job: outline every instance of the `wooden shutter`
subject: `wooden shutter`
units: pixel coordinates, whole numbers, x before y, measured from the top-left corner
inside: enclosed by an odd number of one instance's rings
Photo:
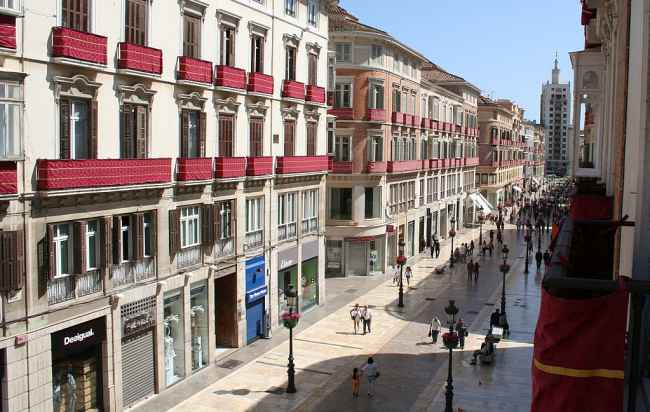
[[[207,117],[205,112],[200,112],[198,118],[199,116],[199,150],[198,157],[205,157],[206,137],[206,119]]]
[[[121,218],[122,217],[118,216],[113,217],[112,226],[113,243],[112,244],[112,259],[114,265],[118,265],[122,263],[123,258],[129,258],[122,256],[122,243],[121,222]]]
[[[62,18],[63,26],[66,27],[86,32],[88,31],[89,11],[89,0],[62,0]]]
[[[90,117],[88,138],[89,140],[89,159],[96,159],[98,152],[98,105],[97,101],[92,100],[90,106]]]
[[[56,245],[54,242],[54,225],[50,223],[47,227],[47,244],[49,257],[48,266],[48,279],[51,280],[56,276]]]
[[[59,105],[60,111],[60,134],[59,138],[60,142],[60,155],[59,155],[61,159],[70,159],[70,140],[71,104],[70,100],[66,99],[60,99]]]
[[[234,116],[229,114],[219,114],[219,157],[233,157],[233,144],[234,122]]]
[[[126,8],[125,31],[125,38],[126,42],[143,46],[147,45],[147,39],[146,35],[147,31],[147,0],[127,0]]]
[[[169,211],[169,242],[170,254],[175,254],[180,248],[180,209],[173,209]]]
[[[264,119],[260,117],[251,117],[250,120],[250,156],[254,157],[258,156],[262,156],[263,152],[263,135]]]
[[[236,213],[237,215],[236,206],[236,201],[237,200],[233,199],[229,201],[231,206],[230,213],[230,235],[232,238],[236,238],[236,232],[237,234],[236,225]]]
[[[212,220],[213,218],[213,205],[204,204],[201,208],[201,238],[203,246],[208,246],[213,244],[215,236],[214,237]]]
[[[284,124],[284,156],[294,156],[294,141],[295,125],[295,121],[291,120],[287,120]]]
[[[108,216],[101,219],[101,245],[100,249],[101,257],[101,267],[110,269],[113,261],[112,244],[112,217]]]
[[[311,85],[317,85],[317,68],[318,56],[312,53],[308,53],[308,84]]]
[[[135,241],[134,250],[135,248],[135,260],[142,260],[144,256],[144,213],[135,213],[135,225],[133,225],[134,232],[133,237]]]
[[[317,123],[313,122],[307,122],[307,128],[306,132],[307,136],[306,147],[306,156],[316,156],[316,143]]]
[[[82,274],[86,273],[86,221],[78,221],[73,224],[73,231],[72,238],[73,236],[74,266],[74,274]]]
[[[183,50],[184,56],[200,59],[200,31],[201,19],[197,17],[184,14],[184,29]]]
[[[135,157],[139,159],[147,158],[147,134],[148,125],[147,116],[147,106],[136,106],[136,144]]]
[[[181,111],[181,115],[180,146],[180,157],[184,158],[188,157],[188,152],[189,130],[189,120],[190,112],[185,109]]]
[[[214,240],[217,241],[221,239],[221,213],[223,202],[217,202],[213,208],[213,218],[212,222],[213,226],[213,232]]]
[[[121,158],[129,159],[134,157],[133,148],[134,144],[133,143],[134,136],[133,135],[134,129],[133,125],[134,107],[133,105],[126,104],[122,106],[121,116],[120,149]]]
[[[157,210],[152,210],[151,213],[150,236],[151,236],[150,240],[151,244],[151,256],[157,256]]]
[[[2,231],[0,234],[0,291],[5,292],[18,290],[22,288],[24,284],[24,254],[23,233],[14,231]]]

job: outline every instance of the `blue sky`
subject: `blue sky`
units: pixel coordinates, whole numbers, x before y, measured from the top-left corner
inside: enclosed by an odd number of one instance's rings
[[[578,0],[402,0],[398,2],[391,0],[340,0],[340,4],[365,23],[387,31],[402,42],[417,50],[444,69],[461,76],[495,98],[510,98],[525,108],[527,119],[539,120],[539,98],[542,82],[549,80],[556,50],[559,54],[562,81],[572,81],[573,77],[568,52],[582,49],[584,42],[583,28],[580,24],[580,8]]]

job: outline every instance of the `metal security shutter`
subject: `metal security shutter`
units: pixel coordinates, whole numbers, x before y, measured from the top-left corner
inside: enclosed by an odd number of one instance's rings
[[[125,408],[136,402],[154,393],[154,377],[155,373],[154,366],[154,340],[153,329],[146,332],[129,337],[122,340],[122,370],[123,404]]]

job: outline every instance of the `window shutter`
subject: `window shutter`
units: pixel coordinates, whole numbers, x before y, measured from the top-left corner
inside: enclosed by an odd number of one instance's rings
[[[205,157],[206,137],[206,112],[200,112],[199,115],[199,157]]]
[[[316,156],[316,137],[317,127],[315,122],[307,122],[307,129],[306,156]]]
[[[180,232],[179,228],[180,224],[180,209],[173,209],[169,211],[169,242],[170,254],[175,254],[179,250],[180,246]]]
[[[180,157],[184,158],[188,157],[188,150],[189,128],[189,110],[181,110],[181,116],[180,147]]]
[[[98,105],[97,101],[92,101],[90,107],[90,111],[89,134],[88,132],[89,140],[89,158],[96,159],[98,154]]]
[[[202,231],[201,236],[202,243],[204,246],[208,246],[212,244],[214,240],[213,227],[212,222],[213,210],[212,212],[213,207],[212,205],[204,204],[201,208],[201,227]]]
[[[142,260],[144,256],[144,213],[136,213],[135,218],[134,232],[135,246],[135,260]]]
[[[230,228],[231,232],[230,235],[231,237],[236,239],[236,232],[237,234],[236,225],[236,201],[237,200],[234,199],[230,200],[231,211],[230,216]]]
[[[85,240],[86,230],[86,222],[80,221],[74,223],[73,228],[74,228],[72,236],[73,236],[74,265],[74,274],[82,274],[86,273],[86,244]]]
[[[71,105],[69,100],[65,99],[61,99],[59,103],[60,113],[60,137],[59,135],[60,143],[60,155],[59,155],[61,159],[70,159],[70,121]]]
[[[147,107],[143,106],[137,106],[136,111],[136,158],[141,159],[147,158],[147,131],[148,127],[147,116]]]
[[[292,119],[284,122],[284,156],[294,156],[294,141],[295,123]]]
[[[126,159],[133,158],[132,147],[133,133],[132,120],[133,106],[125,104],[122,108],[121,115],[121,128],[120,145],[121,157]]]
[[[16,251],[16,232],[8,232],[2,231],[0,234],[0,291],[5,292],[18,289],[16,286],[17,282]]]
[[[114,265],[118,265],[121,264],[122,260],[121,252],[122,248],[121,223],[121,218],[118,216],[114,216],[112,220],[112,232],[113,236],[112,249],[112,260]]]
[[[25,271],[24,236],[24,232],[20,231],[14,232],[15,257],[15,263],[13,275],[12,290],[18,290],[24,288]]]
[[[250,120],[250,156],[262,156],[263,152],[263,131],[264,119],[259,117],[251,117]]]
[[[48,279],[51,280],[56,276],[56,246],[54,242],[54,225],[50,223],[47,227],[47,241],[49,257],[48,268]]]
[[[110,269],[112,264],[113,259],[112,248],[113,247],[112,242],[112,217],[108,216],[101,219],[101,236],[102,240],[101,247],[101,264],[103,268]]]
[[[158,211],[155,210],[151,211],[151,220],[150,233],[151,239],[150,237],[151,247],[151,255],[153,256],[157,256],[157,212]]]
[[[213,228],[213,234],[215,242],[221,239],[221,210],[223,203],[218,201],[213,207],[213,222],[212,220]]]

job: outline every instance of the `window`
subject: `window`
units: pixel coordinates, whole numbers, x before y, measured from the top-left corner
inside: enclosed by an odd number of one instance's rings
[[[382,83],[375,81],[370,81],[369,87],[368,100],[368,107],[374,109],[384,109],[384,87]]]
[[[317,138],[317,122],[307,122],[306,131],[306,156],[316,156]]]
[[[333,121],[328,121],[327,124],[327,139],[328,137],[327,145],[328,143],[327,152],[328,154],[333,155],[335,150],[334,148],[335,144],[335,135],[336,137],[335,122]]]
[[[97,137],[96,122],[97,111],[95,102],[82,99],[69,99],[65,98],[60,100],[60,159],[81,159],[96,158]]]
[[[186,248],[199,245],[201,241],[200,236],[200,223],[201,210],[199,206],[193,206],[191,207],[187,207],[181,208],[180,224],[181,234],[181,248]]]
[[[0,8],[10,9],[15,11],[19,11],[20,5],[20,0],[0,0]]]
[[[319,206],[318,201],[318,190],[311,190],[303,192],[303,216],[302,233],[310,233],[318,231],[318,210]]]
[[[235,66],[235,32],[234,28],[227,26],[222,26],[221,33],[221,52],[220,59],[221,65],[230,66]]]
[[[285,120],[284,125],[284,156],[294,156],[295,154],[295,120]]]
[[[330,205],[330,218],[338,220],[352,220],[352,188],[331,188]]]
[[[393,107],[392,111],[397,113],[401,112],[402,108],[402,98],[400,90],[398,88],[394,88],[393,90],[392,97],[392,103]]]
[[[264,199],[261,197],[257,198],[249,199],[246,200],[246,233],[249,233],[263,230],[263,213]]]
[[[352,84],[348,82],[337,82],[335,88],[335,97],[334,108],[352,108]]]
[[[313,26],[316,26],[318,22],[318,18],[319,8],[318,0],[309,0],[308,3],[307,9],[308,13],[308,23]]]
[[[122,105],[121,117],[120,140],[120,156],[125,159],[134,158],[142,159],[147,157],[147,147],[148,111],[146,106],[127,104]]]
[[[86,223],[86,236],[85,240],[86,244],[85,246],[86,256],[86,271],[94,270],[98,268],[100,245],[99,220],[93,220]]]
[[[401,71],[401,63],[400,56],[397,54],[395,54],[393,60],[393,71],[396,73],[400,73]]]
[[[90,14],[90,0],[62,0],[62,26],[68,28],[85,32],[89,32],[90,30],[89,18]]]
[[[312,53],[308,53],[308,85],[317,85],[318,71],[318,55]]]
[[[190,110],[182,109],[181,116],[180,157],[188,158],[203,157],[205,153],[205,143],[206,117],[205,113],[194,110]]]
[[[296,48],[291,46],[287,46],[285,52],[286,50],[285,71],[285,80],[289,80],[294,81],[296,80]]]
[[[23,103],[22,98],[22,86],[18,83],[4,81],[0,81],[0,158],[9,158],[21,156],[21,120]]]
[[[285,14],[295,17],[296,16],[297,8],[297,0],[285,0]]]
[[[144,243],[143,248],[143,257],[151,257],[153,254],[154,247],[152,244],[153,239],[152,233],[154,229],[153,218],[153,213],[145,213],[143,217],[143,239]]]
[[[351,136],[338,136],[338,134],[335,138],[335,142],[334,155],[336,161],[351,161],[352,158],[351,153]]]
[[[295,238],[297,234],[296,222],[297,218],[297,193],[287,193],[278,195],[278,240],[283,240]]]
[[[250,117],[250,157],[258,157],[263,155],[263,137],[264,119],[260,117]]]
[[[364,212],[365,219],[372,219],[381,217],[381,187],[365,187],[364,205],[365,213]]]
[[[233,205],[234,201],[223,201],[215,204],[217,215],[216,217],[218,226],[217,230],[215,234],[218,240],[230,239],[234,235],[233,230]]]
[[[374,43],[371,47],[371,63],[375,66],[383,67],[383,56],[384,54],[383,47],[379,45],[374,45]]]
[[[352,63],[352,47],[351,43],[336,43],[336,63]]]
[[[71,233],[69,224],[59,224],[54,226],[54,235],[53,240],[56,253],[55,260],[56,258],[56,277],[65,276],[70,274],[74,271],[71,266],[72,244]]]
[[[201,44],[200,40],[201,34],[201,18],[196,16],[190,15],[186,13],[183,16],[183,55],[191,58],[200,59],[200,48]]]
[[[369,136],[369,142],[368,147],[369,145],[368,161],[379,162],[383,161],[383,136]]]
[[[257,35],[251,35],[251,72],[264,73],[264,37]]]
[[[234,152],[233,142],[234,140],[234,133],[235,119],[233,115],[229,114],[225,114],[219,113],[219,132],[218,153],[220,157],[232,157]]]
[[[145,46],[147,45],[148,3],[148,0],[126,0],[125,21],[125,42]]]

